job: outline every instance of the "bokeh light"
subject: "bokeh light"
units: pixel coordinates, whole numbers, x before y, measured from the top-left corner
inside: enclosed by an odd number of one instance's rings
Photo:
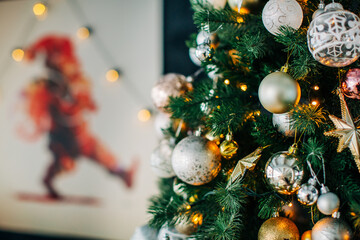
[[[144,122],[148,122],[146,121],[150,120],[151,116],[151,112],[147,109],[141,109],[138,113],[138,117],[139,121]]]
[[[25,54],[23,49],[19,48],[17,48],[13,50],[11,55],[12,55],[13,60],[15,60],[17,62],[21,62],[23,59]]]

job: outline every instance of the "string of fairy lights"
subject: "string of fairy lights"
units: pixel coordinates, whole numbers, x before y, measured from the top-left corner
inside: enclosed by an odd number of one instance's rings
[[[106,63],[111,66],[116,66],[107,70],[105,74],[105,78],[108,82],[113,83],[121,81],[123,74],[119,67],[114,64],[116,60],[108,50],[106,46],[101,39],[101,38],[94,34],[94,29],[89,25],[84,25],[77,29],[76,33],[76,37],[80,40],[84,40],[92,38],[93,42]],[[45,20],[49,13],[49,4],[45,1],[34,3],[32,7],[33,14],[35,15],[36,19],[41,21]],[[76,0],[70,0],[72,1],[67,1],[75,15],[78,17],[81,22],[89,23],[84,13]],[[146,122],[150,120],[152,116],[152,111],[149,107],[138,110],[137,117],[140,122]],[[16,62],[23,62],[25,55],[25,51],[22,47],[17,47],[12,50],[11,55],[12,59]],[[131,96],[133,96],[137,101],[146,102],[146,100],[143,95],[139,93],[136,87],[129,81],[126,82],[129,91],[131,92]],[[32,27],[35,25],[32,23]],[[29,30],[33,28],[31,28],[27,28]]]

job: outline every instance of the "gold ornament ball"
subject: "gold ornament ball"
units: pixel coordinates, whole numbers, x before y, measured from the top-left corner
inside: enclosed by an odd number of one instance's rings
[[[285,240],[283,239],[292,240],[299,240],[300,238],[299,231],[296,225],[290,220],[286,218],[282,217],[275,217],[270,219],[269,219],[262,224],[258,233],[258,240]]]
[[[180,221],[175,224],[175,228],[179,233],[187,235],[191,235],[192,233],[196,232],[198,226],[191,221],[190,219],[182,218]]]
[[[222,156],[226,159],[230,159],[236,154],[238,149],[238,145],[237,142],[231,139],[232,140],[226,140],[221,143],[220,148],[220,152]]]
[[[288,74],[284,72],[280,71],[269,74],[269,75],[264,78],[260,84],[258,92],[260,102],[265,109],[272,113],[278,114],[287,112],[295,105],[300,101],[301,93],[300,87],[298,83]]]
[[[304,232],[301,238],[301,240],[311,240],[311,230],[307,230],[309,231]]]

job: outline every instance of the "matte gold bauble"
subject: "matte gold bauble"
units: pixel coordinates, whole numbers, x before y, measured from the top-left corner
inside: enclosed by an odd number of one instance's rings
[[[299,231],[296,225],[290,220],[286,218],[282,217],[275,217],[270,219],[269,219],[262,224],[258,233],[258,240],[285,240],[283,239],[292,240],[299,240],[300,238]]]

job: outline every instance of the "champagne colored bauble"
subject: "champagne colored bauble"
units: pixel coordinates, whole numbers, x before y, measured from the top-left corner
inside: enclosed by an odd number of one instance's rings
[[[175,228],[167,226],[163,225],[165,226],[162,226],[158,233],[157,240],[188,240],[190,236],[182,234],[178,232]],[[153,239],[151,238],[147,238],[147,240],[149,239]],[[137,239],[131,239],[134,240],[139,240]]]
[[[286,218],[282,217],[275,217],[269,219],[263,223],[259,230],[258,235],[258,240],[282,240],[286,239],[289,240],[299,240],[300,238],[299,231],[296,225],[290,220]]]
[[[352,231],[348,224],[339,218],[325,217],[317,222],[314,226],[312,230],[311,239],[314,240],[351,240],[352,238]]]
[[[172,163],[173,169],[178,178],[187,183],[193,185],[202,185],[207,183],[213,180],[221,170],[221,157],[220,152],[218,147],[215,143],[208,140],[204,138],[196,136],[188,136],[182,140],[176,145],[172,155]]]
[[[209,4],[207,5],[211,5],[214,8],[219,10],[224,8],[226,4],[227,0],[203,0],[203,2]]]
[[[290,114],[288,113],[284,113],[282,114],[273,114],[272,121],[274,126],[278,131],[279,132],[288,137],[294,137],[295,135],[295,130],[293,126],[293,123],[291,123]]]
[[[269,75],[264,78],[260,84],[258,92],[260,102],[264,108],[270,112],[278,114],[287,112],[295,105],[299,102],[301,94],[300,86],[290,75],[284,72],[280,71],[269,74]]]
[[[332,67],[344,67],[354,62],[358,59],[360,52],[360,18],[351,12],[344,10],[341,4],[337,3],[331,3],[326,6],[324,12],[316,15],[310,25],[307,33],[308,47],[314,58],[319,62],[324,65]]]
[[[341,87],[342,91],[344,94],[346,96],[353,99],[360,99],[360,68],[355,68],[348,70],[348,71],[345,77],[345,78],[342,79],[341,83]]]
[[[170,115],[165,113],[159,112],[156,116],[154,121],[154,125],[157,136],[161,139],[165,137],[164,130],[169,128],[172,124],[170,117]]]
[[[174,147],[174,144],[170,141],[172,140],[164,139],[160,141],[159,146],[155,149],[151,155],[150,159],[151,163],[151,168],[155,174],[159,177],[164,178],[169,178],[175,176],[175,174],[172,168],[171,158]]]
[[[297,194],[297,195],[299,202],[303,204],[304,205],[309,206],[313,205],[317,201],[319,193],[316,187],[315,188],[316,182],[312,177],[311,179],[309,179],[308,183],[302,184]]]
[[[165,111],[165,107],[169,104],[169,97],[178,97],[182,95],[186,92],[192,89],[192,85],[186,81],[186,77],[184,75],[172,73],[171,73],[164,75],[156,85],[152,88],[151,95],[153,101],[155,106],[161,111]]]
[[[201,61],[197,58],[195,54],[196,50],[196,48],[189,48],[189,56],[191,60],[195,65],[200,66],[201,66]]]
[[[304,232],[301,237],[301,240],[312,240],[311,235],[311,230],[307,230],[309,231]]]
[[[322,187],[321,190],[321,194],[317,201],[317,206],[320,212],[324,214],[325,215],[331,215],[335,212],[337,212],[340,206],[340,200],[338,196],[334,193],[330,192],[329,191],[326,187]]]
[[[191,221],[190,219],[183,218],[175,224],[175,228],[178,232],[182,234],[189,235],[194,234],[192,233],[196,232],[198,226]]]
[[[262,13],[262,17],[263,23],[266,29],[271,33],[275,35],[279,34],[281,30],[279,30],[281,26],[287,26],[291,27],[295,29],[299,29],[302,23],[303,18],[303,14],[300,4],[295,0],[269,0],[265,6]]]
[[[284,152],[279,152],[275,154],[270,158],[266,164],[265,169],[266,179],[270,186],[274,189],[279,193],[282,194],[290,195],[296,192],[300,187],[301,182],[303,178],[304,173],[302,164],[296,156],[296,155],[288,151],[282,151]]]

